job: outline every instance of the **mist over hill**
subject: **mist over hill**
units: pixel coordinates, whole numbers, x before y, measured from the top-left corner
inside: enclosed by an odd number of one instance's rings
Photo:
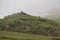
[[[45,17],[56,20],[60,20],[60,8],[54,8],[49,11],[47,16]]]

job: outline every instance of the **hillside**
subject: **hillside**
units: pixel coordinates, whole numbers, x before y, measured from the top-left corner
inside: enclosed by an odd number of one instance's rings
[[[45,18],[34,16],[29,15],[25,13],[22,11],[22,12],[15,14],[7,16],[2,19],[0,19],[0,31],[6,31],[17,32],[21,33],[34,34],[40,35],[53,36],[60,36],[60,23],[57,21]]]
[[[14,32],[10,32],[0,31],[0,40],[52,40],[53,37],[49,36],[42,36],[29,34],[20,33]]]

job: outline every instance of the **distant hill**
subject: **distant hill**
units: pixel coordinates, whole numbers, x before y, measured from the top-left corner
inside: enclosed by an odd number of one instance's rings
[[[0,19],[0,31],[8,31],[17,32],[21,33],[19,32],[24,33],[35,34],[39,35],[43,35],[50,36],[48,35],[55,36],[60,36],[60,23],[54,20],[49,19],[40,17],[39,15],[39,17],[33,16],[27,14],[22,11],[19,13],[7,16],[2,19]]]

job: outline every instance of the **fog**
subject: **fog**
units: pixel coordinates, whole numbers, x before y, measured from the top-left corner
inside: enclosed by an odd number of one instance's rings
[[[57,20],[60,20],[60,8],[55,8],[51,9],[48,13],[50,14],[45,17],[49,18]]]
[[[59,10],[60,6],[60,0],[0,0],[0,18],[3,18],[5,16],[10,15],[14,13],[20,12],[21,11],[25,11],[23,12],[27,13],[31,15],[44,17],[48,15],[50,15],[51,17],[52,13],[50,13],[54,11],[51,9],[55,9]],[[56,13],[55,13],[53,14],[58,14]],[[60,16],[59,13],[58,16]],[[52,10],[52,11],[51,12],[51,10]]]

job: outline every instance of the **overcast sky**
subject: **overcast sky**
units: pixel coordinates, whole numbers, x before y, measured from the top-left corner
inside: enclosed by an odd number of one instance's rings
[[[43,16],[42,17],[47,15],[49,13],[47,12],[54,8],[59,8],[60,6],[60,0],[0,0],[0,17],[2,17],[13,14],[14,13],[22,11],[22,10],[27,13],[31,15],[39,16]]]

